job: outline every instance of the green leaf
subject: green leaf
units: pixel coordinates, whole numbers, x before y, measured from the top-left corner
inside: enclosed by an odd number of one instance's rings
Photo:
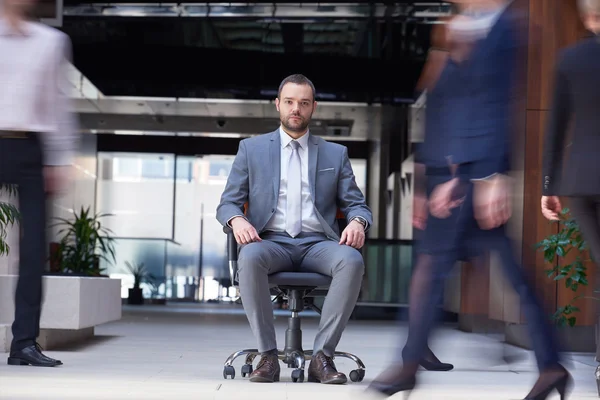
[[[573,283],[571,286],[571,290],[575,292],[578,289],[579,285],[578,283]]]
[[[12,204],[4,202],[0,202],[0,255],[4,255],[8,254],[10,250],[10,246],[5,242],[8,235],[8,229],[12,227],[20,218],[20,214],[16,206]],[[0,185],[0,192],[4,191],[11,195],[17,191],[13,186],[7,185]]]
[[[55,226],[60,228],[58,232],[61,237],[60,242],[59,255],[61,262],[61,268],[66,272],[73,272],[91,275],[99,275],[104,270],[98,265],[101,259],[111,264],[115,259],[114,241],[107,229],[103,229],[100,218],[109,214],[92,214],[88,208],[83,208],[78,212],[73,211],[73,219],[69,220],[62,218],[57,218]]]
[[[565,285],[567,288],[571,288],[571,286],[573,282],[573,281],[572,277],[570,277],[566,279]]]
[[[572,266],[568,264],[569,265],[566,265],[561,268],[560,269],[560,273],[565,275],[571,272],[572,268]]]
[[[568,319],[568,325],[571,327],[575,326],[576,322],[576,317],[571,317],[569,318]]]

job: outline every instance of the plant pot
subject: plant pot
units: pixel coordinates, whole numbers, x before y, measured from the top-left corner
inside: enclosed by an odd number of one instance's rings
[[[133,305],[143,305],[144,303],[143,292],[141,288],[130,288],[128,291],[128,304]]]

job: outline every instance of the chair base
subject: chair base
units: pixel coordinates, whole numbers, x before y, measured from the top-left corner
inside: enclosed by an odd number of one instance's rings
[[[312,350],[303,351],[293,350],[288,352],[282,351],[278,351],[278,358],[290,368],[294,368],[291,378],[293,382],[303,382],[305,375],[305,362],[311,360],[313,354]],[[253,365],[254,359],[261,354],[257,349],[246,349],[232,353],[225,362],[223,374],[224,379],[235,379],[235,369],[232,363],[239,357],[246,355],[245,362],[241,370],[242,378],[250,375],[253,371]],[[361,382],[365,376],[365,365],[358,357],[353,354],[344,352],[335,352],[334,357],[346,358],[352,360],[357,364],[357,368],[350,372],[349,377],[352,382]]]

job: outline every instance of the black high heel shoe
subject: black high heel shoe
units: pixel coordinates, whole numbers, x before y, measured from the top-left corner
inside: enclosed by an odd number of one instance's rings
[[[425,369],[429,371],[449,371],[453,369],[454,367],[452,364],[440,362],[433,362],[426,360],[421,360],[420,365]]]
[[[545,400],[555,388],[559,394],[561,400],[565,400],[567,397],[567,393],[570,389],[572,385],[572,379],[570,374],[564,369],[564,374],[556,379],[552,381],[545,387],[536,394],[532,394],[531,391],[524,400]]]
[[[426,353],[422,360],[418,363],[425,369],[429,371],[450,371],[455,367],[449,363],[444,363],[439,360],[435,355],[430,348],[427,348]]]

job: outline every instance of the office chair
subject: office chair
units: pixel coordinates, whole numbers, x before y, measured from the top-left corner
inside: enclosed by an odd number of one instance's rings
[[[302,339],[301,320],[299,313],[307,307],[321,314],[321,310],[312,301],[316,297],[322,297],[326,295],[331,281],[331,277],[317,273],[305,272],[279,272],[269,276],[269,282],[271,286],[271,294],[275,297],[274,302],[282,298],[288,301],[288,310],[292,313],[288,320],[288,326],[285,337],[285,346],[283,350],[278,351],[278,358],[290,368],[294,368],[291,375],[293,382],[303,382],[305,377],[305,361],[311,359],[313,350],[304,351],[302,347]],[[235,379],[235,369],[233,365],[234,360],[241,356],[247,356],[241,370],[242,378],[250,375],[253,371],[253,360],[260,355],[257,349],[244,349],[230,355],[225,362],[223,374],[224,379]],[[227,249],[232,286],[238,286],[237,275],[238,246],[232,231],[229,227],[225,227],[224,231],[227,235]],[[357,364],[357,368],[350,372],[349,377],[352,382],[361,382],[365,375],[365,366],[361,360],[353,354],[335,351],[334,357],[349,358]],[[340,227],[340,232],[346,227],[346,221],[344,215],[338,212],[337,220]]]

